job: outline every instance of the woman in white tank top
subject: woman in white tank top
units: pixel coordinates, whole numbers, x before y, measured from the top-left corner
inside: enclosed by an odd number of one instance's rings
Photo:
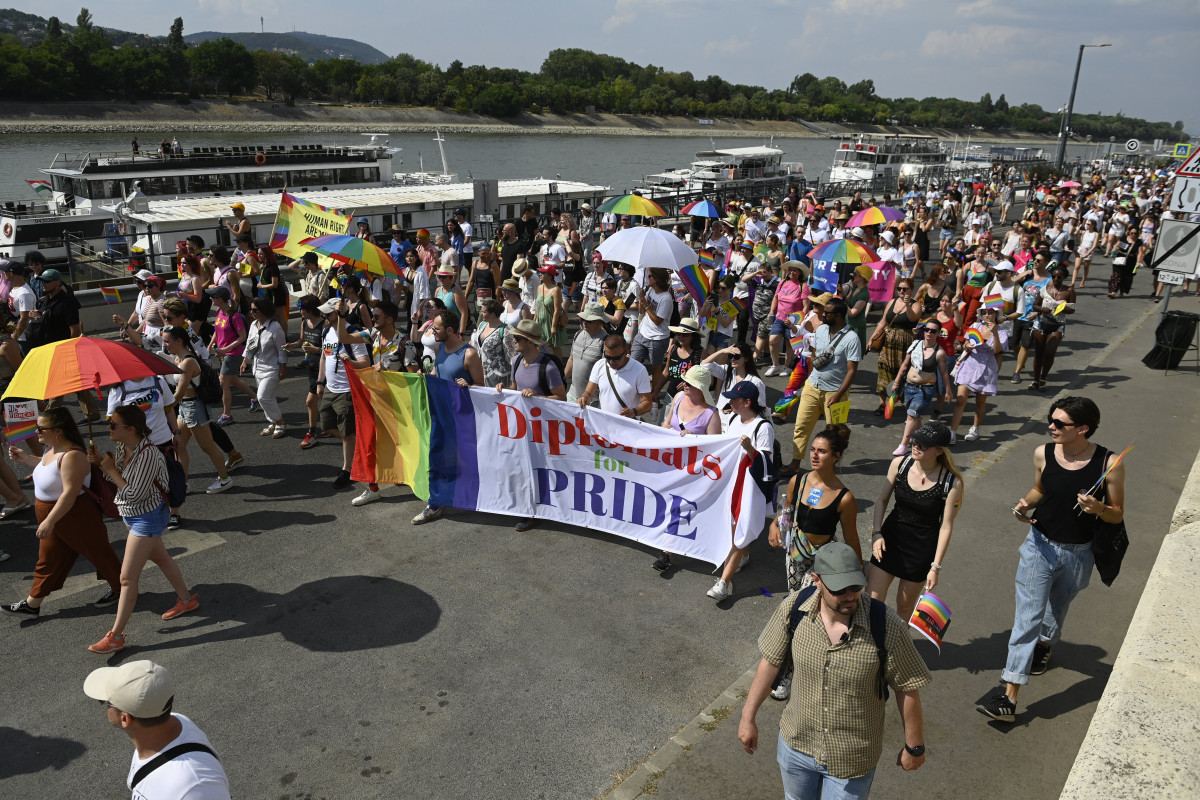
[[[86,492],[91,483],[91,474],[81,435],[69,411],[62,407],[48,409],[37,418],[38,438],[45,450],[41,458],[15,446],[9,446],[9,458],[33,469],[39,553],[32,586],[26,599],[2,606],[4,612],[38,618],[41,604],[49,594],[62,587],[79,555],[85,557],[109,585],[109,591],[93,604],[100,608],[115,603],[120,593],[120,563],[110,543],[98,503]]]

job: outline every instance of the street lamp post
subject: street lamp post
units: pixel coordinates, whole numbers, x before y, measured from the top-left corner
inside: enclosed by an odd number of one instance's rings
[[[1063,125],[1063,132],[1059,139],[1055,161],[1055,169],[1061,169],[1065,156],[1066,139],[1070,132],[1071,119],[1084,49],[1088,47],[1110,47],[1111,43],[1085,45],[1080,45],[1065,118]]]

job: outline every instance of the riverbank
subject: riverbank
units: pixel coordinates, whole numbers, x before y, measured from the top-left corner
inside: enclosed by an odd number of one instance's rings
[[[163,103],[0,103],[0,134],[104,132],[142,134],[150,138],[190,132],[248,132],[281,133],[313,130],[337,133],[383,130],[391,133],[440,131],[451,134],[481,133],[523,135],[684,136],[763,139],[773,136],[783,138],[820,138],[857,132],[927,134],[946,140],[970,136],[974,141],[1001,142],[1046,146],[1055,140],[1007,131],[934,129],[795,121],[715,119],[711,125],[700,125],[696,118],[601,114],[526,114],[504,119],[441,109],[305,104],[293,106],[262,101],[229,102],[198,101],[187,104]]]

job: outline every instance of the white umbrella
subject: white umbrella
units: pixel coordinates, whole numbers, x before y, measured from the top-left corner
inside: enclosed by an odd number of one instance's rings
[[[673,234],[659,228],[640,226],[632,228],[619,230],[600,244],[596,249],[606,260],[633,265],[638,268],[665,268],[675,270],[697,263],[697,254],[688,245]]]

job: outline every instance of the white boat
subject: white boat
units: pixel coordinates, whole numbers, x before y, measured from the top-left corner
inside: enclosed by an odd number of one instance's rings
[[[773,146],[757,146],[734,148],[715,148],[698,152],[688,168],[672,169],[646,176],[642,183],[649,197],[661,197],[682,192],[717,191],[732,185],[742,188],[756,184],[778,183],[782,179],[794,177],[800,182],[804,175],[802,162],[783,162],[784,151]]]
[[[41,249],[49,260],[65,259],[64,232],[88,242],[104,244],[107,237],[115,240],[125,233],[124,214],[131,205],[163,199],[193,200],[201,198],[223,198],[223,204],[277,194],[282,188],[292,192],[388,186],[400,180],[393,170],[394,149],[389,147],[386,133],[368,133],[369,142],[357,145],[279,145],[196,147],[166,156],[131,151],[58,153],[49,167],[39,170],[52,185],[49,199],[31,203],[9,201],[0,208],[0,256],[20,259],[28,250]]]
[[[489,208],[475,208],[476,184],[471,182],[296,191],[297,196],[309,202],[339,210],[356,218],[365,216],[372,230],[384,244],[391,225],[400,225],[411,234],[422,227],[438,233],[457,208],[464,208],[475,225],[475,240],[491,237],[493,221],[518,218],[524,204],[533,204],[540,215],[555,207],[574,213],[585,200],[596,206],[611,191],[610,187],[558,179],[541,179],[497,181]],[[228,235],[218,220],[230,217],[228,197],[178,199],[148,199],[143,208],[126,211],[124,218],[135,241],[155,263],[157,272],[170,268],[165,257],[174,253],[176,242],[190,235],[200,235],[207,245],[228,242]],[[240,196],[255,242],[269,242],[279,208],[280,193]]]
[[[911,179],[918,176],[934,174],[949,167],[950,154],[943,149],[936,136],[909,134],[858,134],[838,138],[828,182],[870,181],[879,176],[893,181],[899,178]]]

